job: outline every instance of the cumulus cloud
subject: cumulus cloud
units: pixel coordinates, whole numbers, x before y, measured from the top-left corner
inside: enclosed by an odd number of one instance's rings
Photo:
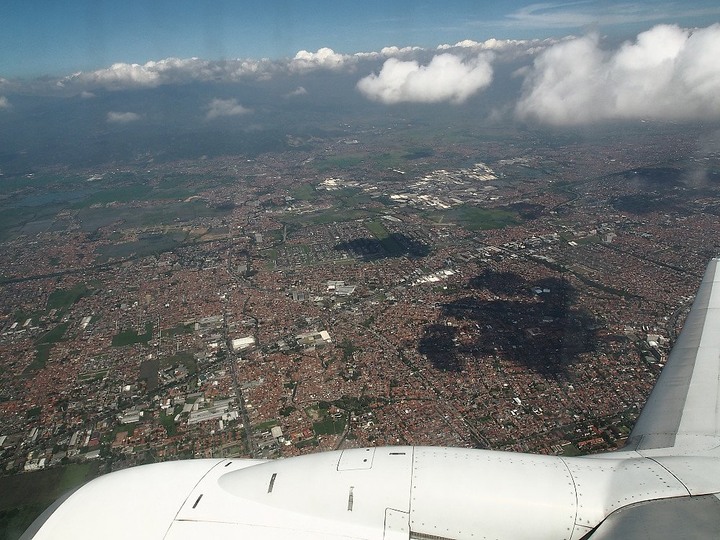
[[[324,47],[315,52],[311,52],[304,50],[299,51],[289,63],[289,70],[302,73],[320,69],[331,70],[339,70],[345,67],[348,63],[352,63],[354,59],[353,56],[337,53],[330,48]]]
[[[237,116],[246,114],[251,112],[251,110],[239,104],[237,99],[223,99],[215,98],[208,104],[206,118],[209,119],[214,119],[220,117]]]
[[[185,83],[196,81],[217,81],[234,82],[246,77],[267,78],[276,68],[275,64],[268,60],[234,60],[210,61],[194,58],[181,59],[177,58],[168,58],[143,64],[116,63],[107,68],[89,72],[78,72],[58,81],[58,85],[62,87],[102,88],[114,90],[143,87],[156,87],[164,84]]]
[[[521,98],[515,112],[522,118],[532,118],[557,125],[582,123],[603,120],[644,118],[662,120],[679,120],[703,118],[720,118],[720,27],[720,23],[693,31],[671,25],[660,25],[638,35],[634,42],[626,42],[615,51],[606,51],[601,48],[599,35],[593,34],[555,45],[540,54],[526,74]]]
[[[300,86],[285,95],[287,96],[285,97],[292,97],[306,95],[308,94],[308,91],[302,86]]]
[[[12,106],[11,105],[8,99],[4,96],[0,96],[0,110],[7,109],[8,109]]]
[[[124,124],[130,123],[138,120],[141,118],[139,114],[132,112],[119,112],[111,111],[107,113],[107,122],[111,123]]]
[[[483,42],[479,42],[469,39],[463,40],[452,45],[450,44],[442,44],[437,46],[437,50],[464,49],[497,49],[506,48],[513,44],[527,43],[525,41],[507,40],[497,40],[492,38]]]
[[[401,47],[393,46],[389,46],[381,49],[380,54],[381,56],[388,57],[406,56],[415,52],[424,50],[420,47],[414,46]]]
[[[435,56],[428,64],[424,66],[415,61],[403,61],[393,58],[386,60],[378,74],[373,73],[357,82],[357,87],[367,98],[389,104],[404,102],[424,102],[428,103],[447,101],[454,103],[462,103],[469,97],[489,85],[492,80],[493,73],[490,55],[482,55],[466,60],[451,54],[446,53]]]
[[[566,39],[559,40],[555,38],[536,39],[528,40],[498,39],[491,38],[484,41],[480,42],[469,39],[463,40],[453,44],[442,44],[437,46],[437,50],[449,52],[460,55],[475,54],[485,51],[489,51],[497,54],[497,61],[508,60],[512,60],[523,57],[536,55],[540,52],[557,43]]]
[[[323,47],[314,52],[301,49],[293,58],[275,59],[247,59],[205,60],[198,58],[168,58],[150,61],[143,64],[121,62],[93,71],[82,71],[60,78],[45,78],[28,81],[8,81],[0,78],[0,93],[5,94],[18,91],[51,92],[83,97],[82,92],[93,93],[100,89],[114,91],[138,88],[155,88],[163,85],[186,84],[195,82],[230,83],[247,80],[267,80],[277,76],[304,75],[317,71],[350,72],[357,70],[359,66],[368,66],[368,72],[376,68],[376,63],[392,58],[405,61],[415,60],[420,65],[428,64],[436,54],[447,53],[463,59],[463,63],[470,65],[480,53],[491,52],[495,54],[495,62],[502,62],[537,53],[554,43],[550,40],[500,40],[490,39],[483,42],[464,40],[452,45],[441,45],[436,48],[425,48],[414,46],[388,46],[377,51],[348,54],[337,53],[331,48]]]

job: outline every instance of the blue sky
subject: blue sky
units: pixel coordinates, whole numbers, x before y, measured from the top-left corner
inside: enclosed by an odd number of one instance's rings
[[[139,63],[171,57],[185,58],[196,57],[212,60],[227,58],[290,58],[300,49],[314,51],[325,46],[344,53],[376,50],[391,45],[432,47],[465,39],[484,40],[490,38],[521,39],[580,34],[595,27],[605,34],[627,36],[662,22],[688,26],[706,26],[720,20],[720,7],[716,0],[691,0],[683,2],[656,2],[644,1],[614,2],[580,1],[560,3],[533,3],[518,1],[447,0],[442,2],[415,0],[365,0],[361,1],[325,0],[225,0],[203,1],[175,0],[65,0],[61,2],[46,0],[11,0],[5,3],[0,23],[0,78],[28,78],[46,75],[57,76],[105,67],[117,62]]]

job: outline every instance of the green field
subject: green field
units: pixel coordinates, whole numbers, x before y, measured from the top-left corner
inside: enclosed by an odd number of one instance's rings
[[[48,310],[55,309],[61,311],[67,310],[81,298],[89,294],[90,290],[84,283],[77,284],[71,289],[57,289],[52,292],[48,298],[47,307]]]
[[[232,209],[210,204],[202,200],[185,201],[189,197],[200,194],[206,189],[219,187],[237,182],[236,178],[230,176],[189,173],[169,173],[156,178],[156,173],[115,172],[107,174],[101,179],[88,182],[87,176],[73,176],[39,175],[32,178],[3,178],[3,199],[0,203],[0,239],[11,238],[21,234],[30,235],[45,231],[65,231],[70,223],[66,218],[58,218],[59,213],[69,210],[81,225],[83,231],[93,234],[98,228],[113,225],[119,228],[145,227],[225,215]],[[148,206],[138,206],[131,203],[144,201],[155,203]]]
[[[86,208],[96,204],[103,204],[115,202],[123,203],[148,199],[153,191],[152,187],[144,184],[133,183],[135,184],[125,184],[118,187],[108,188],[93,194],[85,198],[81,202],[74,204],[75,208]]]
[[[408,150],[402,157],[407,160],[414,160],[433,157],[435,151],[430,147],[418,147]]]
[[[316,435],[341,435],[345,429],[346,423],[346,419],[344,416],[336,419],[331,417],[328,417],[321,421],[313,423],[313,430]]]
[[[187,369],[190,376],[194,375],[197,371],[197,362],[194,356],[191,352],[181,351],[171,356],[162,359],[160,363],[160,369],[165,369],[169,367],[182,365]]]
[[[160,417],[160,421],[162,425],[165,429],[169,437],[174,436],[177,432],[177,427],[175,423],[174,418],[172,414],[168,415],[161,413]]]
[[[278,420],[273,419],[258,424],[252,427],[255,432],[268,431],[279,424]]]
[[[100,205],[110,203],[127,203],[137,201],[177,200],[184,199],[196,194],[202,189],[224,185],[236,181],[231,177],[216,177],[208,178],[204,175],[173,173],[168,173],[158,179],[147,178],[142,175],[127,174],[113,175],[91,186],[97,190],[85,196],[73,204],[73,208],[78,209],[88,208],[94,205]]]
[[[316,169],[321,172],[328,172],[334,170],[349,170],[357,167],[363,165],[369,166],[376,170],[380,170],[403,167],[407,162],[423,158],[431,157],[433,153],[432,149],[428,148],[413,148],[408,151],[392,150],[380,153],[352,153],[330,156],[317,160],[313,164]]]
[[[99,228],[115,225],[120,229],[127,228],[139,228],[172,223],[176,224],[204,218],[221,217],[226,215],[233,209],[217,206],[211,206],[200,200],[194,200],[189,202],[178,202],[158,203],[149,207],[137,208],[129,206],[83,208],[78,211],[78,217],[83,231],[92,233]]]
[[[28,373],[39,370],[45,367],[50,355],[51,344],[44,343],[36,345],[36,352],[35,357],[33,360],[24,371],[24,373]]]
[[[67,466],[0,478],[0,540],[17,540],[28,526],[56,499],[66,492],[90,480],[98,475],[97,464],[72,464]]]
[[[470,206],[460,206],[441,213],[433,213],[429,217],[438,222],[442,221],[447,222],[456,223],[468,230],[473,231],[495,229],[518,224],[523,221],[516,212],[509,210],[498,208],[482,208]]]
[[[110,370],[104,369],[106,370],[100,370],[92,372],[83,373],[78,376],[78,382],[82,383],[99,381],[103,379],[108,376]]]
[[[164,337],[171,337],[179,335],[190,334],[194,332],[194,325],[192,324],[185,325],[181,323],[174,327],[161,330]]]
[[[187,239],[187,234],[179,231],[165,234],[151,234],[145,235],[136,241],[102,246],[96,250],[98,262],[106,262],[111,259],[121,259],[133,256],[141,257],[171,250],[181,245]]]
[[[41,336],[36,343],[39,344],[51,344],[56,343],[62,340],[63,336],[67,329],[70,323],[63,323],[56,326],[52,329]]]
[[[339,222],[351,221],[364,218],[371,215],[369,212],[361,209],[331,209],[312,213],[294,215],[290,214],[283,215],[281,223],[288,225],[288,231],[293,232],[293,225],[295,229],[309,225],[321,225]]]
[[[315,199],[317,196],[315,189],[312,185],[308,184],[304,184],[292,190],[291,194],[295,199],[300,200],[307,201]]]
[[[369,221],[364,224],[367,229],[372,233],[375,238],[379,240],[383,240],[391,236],[381,221]]]
[[[563,448],[562,456],[569,457],[574,457],[578,456],[583,455],[583,452],[578,449],[576,445],[572,444],[565,444]]]
[[[372,199],[358,188],[346,188],[332,192],[333,206],[331,208],[309,213],[289,214],[283,215],[281,222],[287,226],[289,232],[308,225],[322,225],[331,223],[351,221],[373,216],[381,212],[382,208],[371,207]]]
[[[121,331],[112,338],[112,346],[116,347],[136,344],[138,343],[147,344],[153,336],[153,324],[149,322],[145,325],[145,334],[139,334],[135,329],[129,329]]]
[[[364,154],[360,155],[354,155],[332,156],[317,160],[313,162],[315,168],[321,172],[325,172],[340,169],[351,169],[356,167],[362,163],[368,157]]]
[[[61,341],[70,323],[63,323],[58,325],[38,338],[35,342],[36,353],[33,362],[23,372],[28,373],[39,370],[45,367],[50,355],[50,351],[54,343]]]

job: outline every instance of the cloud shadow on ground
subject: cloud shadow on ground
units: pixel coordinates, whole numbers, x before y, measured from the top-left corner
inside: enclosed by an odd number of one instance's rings
[[[427,357],[435,368],[446,371],[461,371],[467,363],[483,357],[498,355],[549,377],[555,377],[565,372],[568,366],[577,361],[580,354],[593,351],[596,345],[597,323],[590,313],[576,306],[576,291],[570,283],[560,278],[548,278],[530,282],[516,274],[486,270],[469,281],[469,289],[492,292],[493,297],[489,300],[486,295],[472,294],[442,305],[442,311],[439,320],[428,325],[418,341],[418,351]]]

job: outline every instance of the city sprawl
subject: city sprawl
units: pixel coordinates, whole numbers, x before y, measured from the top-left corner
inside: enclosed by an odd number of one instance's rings
[[[170,459],[222,456],[284,457],[322,450],[393,444],[460,446],[572,455],[622,446],[679,332],[707,261],[720,246],[718,154],[697,154],[680,126],[549,144],[536,134],[498,131],[495,137],[408,146],[398,142],[409,127],[401,123],[382,129],[342,127],[344,134],[325,138],[289,139],[283,152],[162,162],[148,158],[77,170],[45,168],[20,177],[4,177],[0,287],[0,468],[6,475],[76,462],[94,462],[101,472]]]

